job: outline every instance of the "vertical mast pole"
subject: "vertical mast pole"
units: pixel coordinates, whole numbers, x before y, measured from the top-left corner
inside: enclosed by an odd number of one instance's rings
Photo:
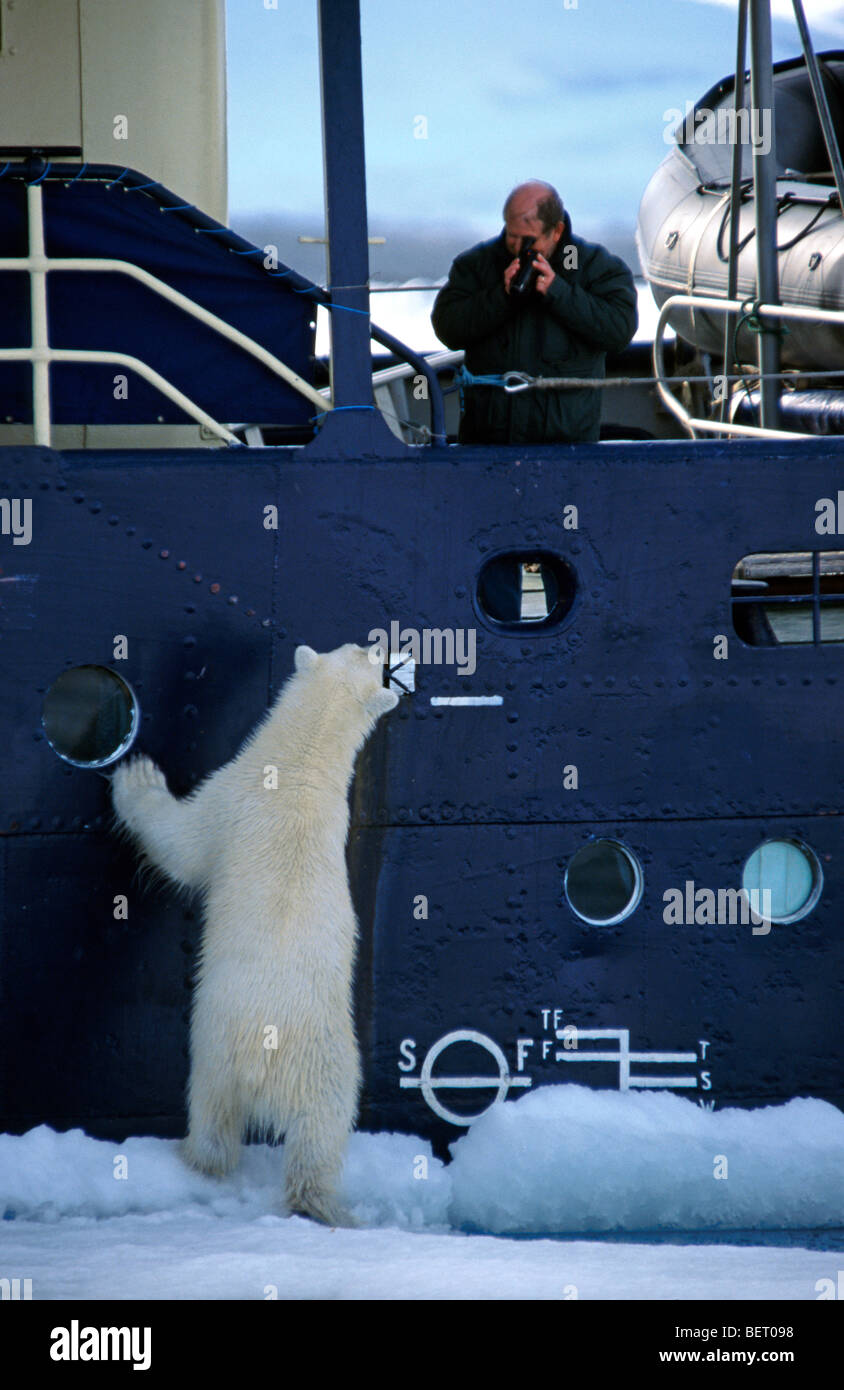
[[[325,416],[316,439],[307,446],[309,454],[329,457],[394,456],[405,452],[372,404],[368,250],[359,0],[319,0],[319,26],[328,278],[333,303],[341,307],[331,310],[331,387],[334,409]]]
[[[757,296],[762,303],[779,304],[776,202],[776,166],[770,0],[750,0],[751,114],[758,123],[753,150],[754,186],[756,222]],[[780,372],[780,354],[778,326],[772,325],[759,333],[759,352],[761,424],[764,428],[779,428],[779,404],[780,382],[771,375]],[[767,126],[770,130],[770,147],[765,153],[761,136]]]
[[[728,269],[727,298],[734,299],[736,294],[738,271],[739,220],[741,204],[742,146],[737,138],[732,148],[731,172],[729,254]],[[739,0],[737,45],[734,86],[734,108],[737,113],[744,108],[748,0]],[[731,312],[725,315],[723,359],[725,375],[732,373],[734,363],[733,336],[736,320],[735,314]],[[722,421],[726,420],[731,387],[727,386],[722,395],[720,417]],[[738,135],[738,113],[735,128]]]
[[[815,102],[817,112],[838,195],[839,207],[844,211],[844,166],[821,75],[820,68],[813,47],[803,7],[802,0],[793,0],[793,7]]]

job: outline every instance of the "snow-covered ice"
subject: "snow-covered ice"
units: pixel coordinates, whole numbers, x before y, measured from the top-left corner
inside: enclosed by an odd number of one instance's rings
[[[801,1228],[844,1225],[844,1114],[826,1102],[806,1097],[752,1111],[735,1108],[709,1111],[676,1094],[655,1091],[625,1092],[566,1085],[541,1087],[511,1105],[496,1105],[482,1115],[456,1146],[452,1167],[452,1220],[498,1233],[724,1228]]]
[[[189,1171],[181,1162],[177,1141],[132,1137],[119,1145],[41,1126],[22,1136],[0,1135],[0,1276],[32,1280],[32,1298],[279,1299],[566,1299],[817,1299],[820,1280],[835,1279],[841,1256],[832,1250],[751,1246],[623,1243],[544,1239],[515,1241],[467,1231],[534,1233],[720,1228],[844,1227],[844,1115],[826,1102],[805,1098],[755,1111],[707,1111],[676,1095],[602,1091],[561,1084],[494,1106],[452,1145],[452,1164],[440,1163],[427,1142],[411,1135],[357,1133],[351,1137],[343,1179],[344,1194],[361,1228],[331,1231],[282,1211],[283,1147],[245,1146],[237,1172],[221,1182]]]

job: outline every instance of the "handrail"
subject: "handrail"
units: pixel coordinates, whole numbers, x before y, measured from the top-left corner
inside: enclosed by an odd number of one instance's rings
[[[51,362],[90,362],[119,365],[128,367],[146,380],[199,424],[207,428],[228,444],[242,446],[242,441],[224,426],[218,422],[165,378],[140,359],[129,354],[110,351],[30,347],[32,348],[0,348],[0,361],[30,361],[35,369],[44,368]],[[46,439],[38,437],[45,433],[43,423],[36,418],[35,442],[50,447],[50,424],[48,418],[46,428]]]
[[[844,325],[844,311],[817,309],[801,306],[760,304],[753,301],[721,298],[690,294],[677,294],[669,297],[661,308],[654,336],[653,355],[656,385],[662,401],[694,438],[695,430],[766,438],[797,439],[815,437],[793,431],[776,430],[757,426],[744,426],[694,418],[664,385],[665,371],[663,333],[671,310],[680,307],[705,309],[714,312],[744,312],[751,306],[755,315],[765,315],[787,319],[822,322]]]
[[[435,351],[423,359],[434,373],[445,368],[459,365],[464,359],[464,349],[450,350]],[[394,366],[380,369],[373,376],[373,385],[386,385],[409,376],[414,373],[414,365],[409,363],[403,363]]]
[[[439,370],[461,364],[464,357],[464,350],[440,350],[427,355],[412,353],[406,349],[408,360],[393,366],[379,369],[372,376],[373,391],[412,376],[422,375],[433,388],[427,397],[431,409],[430,442],[437,444],[446,444],[443,392],[439,382]],[[413,425],[415,430],[425,433],[427,427]],[[327,396],[330,388],[321,388],[323,395]]]
[[[126,261],[101,258],[67,258],[30,255],[26,257],[0,258],[0,270],[45,272],[53,270],[66,271],[101,271],[122,273],[136,280],[219,333],[254,357],[323,411],[326,400],[294,371],[253,339],[142,268]]]
[[[165,200],[176,196],[162,184],[127,168],[115,177],[113,166],[94,164],[76,165],[32,159],[28,164],[10,167],[8,163],[0,172],[0,177],[25,178],[28,195],[34,190],[40,195],[40,185],[45,178],[74,181],[79,178],[108,180],[108,188],[117,185],[129,192],[140,191],[157,199],[165,210],[189,221],[195,232],[213,234],[220,237],[221,243],[239,254],[252,254],[259,256],[263,253],[230,229],[216,222],[199,209],[186,205],[168,205]],[[369,320],[370,336],[391,352],[405,359],[413,370],[425,376],[429,386],[432,442],[445,443],[445,411],[441,388],[436,373],[428,365],[424,357]],[[292,270],[284,270],[283,276],[294,292],[308,297],[314,305],[321,306],[331,313],[343,311],[344,306],[332,303],[331,293]],[[39,400],[47,402],[47,415],[49,419],[49,401],[48,364],[43,362],[32,370],[40,377]],[[46,311],[46,295],[44,289],[44,270],[31,270],[34,321],[36,292],[44,302],[42,306]],[[303,392],[323,413],[326,408],[326,396],[302,381]],[[34,246],[32,238],[32,220],[30,216],[30,253],[44,256],[42,212],[39,235]],[[271,353],[260,359],[272,370],[281,375],[288,371]],[[15,258],[16,264],[10,259],[5,261],[0,260],[0,268],[26,269],[25,258]],[[202,314],[209,314],[208,323],[219,331],[223,320],[215,320],[215,316],[195,305]],[[242,334],[243,350],[252,351],[246,344],[250,344],[262,354],[266,351]],[[293,372],[288,382],[294,389],[301,390],[300,379]],[[165,285],[169,297],[179,294]],[[237,341],[234,337],[239,331],[231,329],[232,341]],[[278,278],[278,272],[268,272],[271,278]],[[134,266],[139,273],[138,278],[147,273]],[[64,262],[62,268],[76,268]],[[129,267],[130,262],[117,262],[123,266]],[[164,282],[158,282],[153,288],[164,286]],[[46,331],[46,316],[43,327]]]
[[[429,387],[429,397],[431,416],[431,428],[432,442],[439,444],[446,444],[445,423],[445,411],[442,392],[436,372],[429,364],[425,357],[416,353],[390,334],[372,324],[370,319],[370,336],[396,354],[405,358],[412,368],[425,377]]]
[[[48,257],[45,252],[42,188],[38,183],[28,183],[27,190],[29,253],[26,257],[0,257],[0,271],[25,271],[30,278],[32,344],[29,349],[1,349],[2,359],[30,361],[32,366],[34,439],[36,444],[49,447],[51,443],[51,420],[48,371],[50,361],[88,361],[115,362],[130,366],[152,384],[219,437],[229,442],[240,443],[234,435],[151,368],[127,354],[54,349],[49,342],[46,296],[46,276],[51,270],[120,272],[138,281],[247,352],[301,393],[322,411],[334,408],[318,392],[266,349],[245,334],[145,270],[126,261],[103,258]]]

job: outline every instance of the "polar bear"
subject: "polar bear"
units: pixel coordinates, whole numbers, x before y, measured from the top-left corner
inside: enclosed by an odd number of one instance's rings
[[[345,851],[349,817],[347,796],[355,757],[380,716],[398,704],[398,694],[382,686],[382,667],[366,649],[350,643],[323,655],[304,645],[295,651],[295,670],[273,706],[234,759],[209,776],[188,798],[178,800],[169,793],[163,774],[149,758],[139,757],[118,766],[111,784],[117,821],[150,863],[184,889],[203,891],[204,926],[192,1014],[188,1134],[182,1146],[186,1162],[205,1173],[223,1175],[237,1164],[243,1130],[284,1138],[286,1199],[289,1209],[331,1224],[354,1224],[335,1194],[346,1143],[356,1115],[360,1084],[360,1063],[352,1017],[352,977],[357,927],[348,884]]]

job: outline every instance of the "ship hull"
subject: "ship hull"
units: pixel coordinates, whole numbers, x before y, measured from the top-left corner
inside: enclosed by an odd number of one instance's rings
[[[810,1094],[844,1105],[839,1056],[844,900],[840,806],[844,644],[753,645],[734,630],[730,575],[748,553],[837,551],[838,533],[818,534],[818,499],[835,501],[843,454],[835,440],[621,445],[426,451],[425,460],[317,461],[283,448],[233,454],[0,452],[0,493],[33,501],[29,543],[3,536],[1,724],[9,754],[3,799],[0,1012],[4,1066],[0,1127],[15,1132],[42,1123],[104,1135],[183,1132],[190,998],[201,924],[198,905],[139,877],[133,853],[113,836],[106,778],[62,762],[43,735],[43,694],[64,668],[94,662],[120,671],[142,709],[137,747],[160,763],[177,795],[232,756],[291,670],[297,643],[325,650],[383,629],[476,632],[476,671],[420,662],[414,690],[379,727],[357,765],[348,858],[361,932],[356,981],[357,1024],[366,1073],[360,1125],[428,1135],[441,1148],[490,1103],[547,1083],[668,1088],[704,1105],[762,1105]],[[823,876],[813,909],[793,924],[693,920],[672,920],[666,894],[739,889],[747,857],[768,840],[807,845]],[[574,580],[567,613],[549,626],[495,624],[478,596],[481,570],[498,556],[556,556]],[[639,904],[620,922],[585,922],[568,900],[565,875],[578,850],[604,840],[624,846],[641,872]]]

